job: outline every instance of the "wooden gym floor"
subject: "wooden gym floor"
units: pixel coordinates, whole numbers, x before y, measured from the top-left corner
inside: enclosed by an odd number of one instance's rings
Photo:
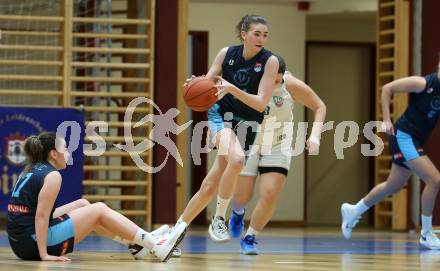
[[[402,232],[386,232],[361,229],[354,232],[353,240],[345,241],[337,228],[295,228],[291,229],[269,229],[260,237],[258,247],[261,255],[255,256],[239,255],[239,241],[235,240],[222,244],[211,242],[205,230],[190,230],[181,245],[183,253],[182,258],[172,258],[166,263],[161,263],[152,257],[139,261],[133,260],[124,246],[97,236],[90,237],[75,247],[75,251],[67,256],[73,261],[67,263],[24,261],[18,259],[11,251],[5,232],[0,232],[0,271],[19,271],[36,270],[40,271],[59,270],[101,270],[105,271],[120,270],[126,271],[131,270],[246,270],[260,271],[267,270],[364,270],[372,271],[381,270],[440,270],[440,251],[432,251],[419,248],[417,234]]]

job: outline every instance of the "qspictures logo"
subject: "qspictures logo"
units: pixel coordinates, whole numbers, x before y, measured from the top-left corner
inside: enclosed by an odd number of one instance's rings
[[[177,108],[168,109],[165,113],[150,99],[143,97],[138,97],[130,102],[124,116],[124,144],[112,144],[118,149],[128,152],[134,163],[142,170],[148,173],[155,173],[163,169],[170,157],[174,158],[179,165],[183,166],[183,160],[175,143],[172,139],[171,134],[178,135],[187,129],[194,121],[191,120],[181,125],[177,125],[176,118],[180,112]],[[262,155],[270,155],[275,144],[281,144],[281,153],[290,156],[297,156],[304,153],[308,126],[308,122],[280,122],[271,116],[265,119],[266,125],[263,131],[258,123],[246,121],[241,122],[234,128],[239,142],[243,148],[251,126],[252,132],[263,133],[263,142],[259,145],[252,146],[245,154],[250,155],[259,150]],[[333,149],[337,159],[344,159],[344,150],[353,146],[358,142],[359,137],[365,137],[370,143],[361,144],[360,152],[365,156],[376,156],[382,153],[385,144],[375,132],[381,132],[382,121],[370,121],[362,127],[354,121],[343,121],[339,123],[329,121],[322,124],[322,133],[327,132],[325,136],[330,136],[328,132],[333,131]],[[205,129],[217,125],[209,121],[203,121],[194,124],[189,145],[191,156],[195,165],[201,165],[201,154],[210,152],[213,146],[209,140],[213,138],[211,134],[205,141],[203,135]],[[87,126],[85,131],[86,135],[93,143],[84,144],[84,154],[88,156],[99,156],[103,154],[108,146],[101,134],[108,132],[108,123],[101,121],[92,121]],[[82,133],[80,125],[76,122],[65,121],[57,127],[57,135],[65,138],[69,129],[71,130],[68,149],[69,153],[73,153],[78,147]],[[146,163],[142,158],[141,154],[151,149],[156,144],[163,146],[167,152],[163,161],[159,161],[160,165],[154,166]],[[142,141],[135,144],[132,135],[132,128],[142,127],[147,122],[152,122],[152,128]],[[159,114],[147,114],[138,121],[133,120],[133,114],[136,108],[142,104],[146,104],[154,107]],[[228,150],[228,143],[220,144],[219,155],[226,155]],[[229,120],[233,120],[232,112],[228,112],[231,117],[224,120],[226,128]],[[219,136],[220,142],[228,142],[229,138],[223,138]],[[274,136],[279,134],[286,135],[281,138]],[[72,165],[73,161],[69,160],[68,164]],[[222,145],[227,146],[222,149]],[[296,129],[296,135],[293,134]]]

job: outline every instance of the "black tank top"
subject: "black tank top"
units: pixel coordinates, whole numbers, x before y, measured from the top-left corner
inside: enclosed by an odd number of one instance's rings
[[[39,193],[44,183],[45,177],[51,172],[56,170],[50,163],[41,163],[33,165],[29,172],[20,175],[15,184],[12,192],[10,201],[8,205],[7,228],[8,235],[18,235],[22,233],[26,230],[32,227],[35,227],[35,217],[37,206]],[[54,206],[50,216],[51,220],[55,208]]]
[[[264,73],[266,63],[268,59],[272,54],[271,52],[263,48],[260,52],[251,59],[246,61],[243,57],[243,45],[229,47],[224,59],[222,66],[222,77],[226,80],[240,89],[250,94],[257,95],[259,84]],[[245,104],[230,94],[226,94],[220,101],[216,102],[220,107],[222,113],[232,112],[235,119],[249,121],[256,121],[260,124],[264,117],[264,112],[259,112]]]
[[[400,130],[411,135],[417,139],[422,143],[423,145],[434,128],[439,117],[440,111],[440,86],[437,72],[424,77],[426,81],[426,87],[421,93],[410,93],[409,98],[408,107],[404,113],[396,122],[396,127]]]

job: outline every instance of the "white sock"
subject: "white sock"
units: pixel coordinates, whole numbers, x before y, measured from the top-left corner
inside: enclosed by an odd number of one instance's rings
[[[427,232],[432,230],[432,216],[424,216],[422,213],[421,217],[422,227],[422,232],[426,233]]]
[[[181,215],[175,224],[174,227],[175,227],[181,223],[183,223],[187,224],[188,227],[189,223],[186,223],[183,219]]]
[[[145,231],[141,228],[139,228],[135,235],[133,242],[139,245],[147,248],[151,250],[155,244],[156,243],[156,239],[152,234]]]
[[[217,203],[215,217],[222,216],[220,217],[225,218],[227,209],[230,201],[230,199],[223,199],[218,196],[217,197]]]
[[[233,209],[235,213],[239,215],[243,215],[245,212],[245,208],[240,208],[238,209],[234,207]]]
[[[254,228],[250,227],[249,227],[245,235],[245,236],[248,235],[253,235],[257,236],[260,232],[255,230]]]
[[[114,238],[112,240],[119,243],[123,245],[128,245],[132,243],[131,241],[124,239],[119,236],[114,236]]]
[[[365,204],[363,199],[361,199],[354,207],[354,209],[358,215],[360,215],[367,211],[370,207]]]

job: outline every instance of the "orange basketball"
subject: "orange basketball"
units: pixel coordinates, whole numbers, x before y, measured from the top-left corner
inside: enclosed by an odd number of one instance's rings
[[[195,111],[201,112],[206,111],[217,101],[217,95],[216,97],[217,88],[213,86],[215,85],[213,81],[204,77],[200,76],[193,79],[188,85],[184,86],[183,96],[185,103]]]

